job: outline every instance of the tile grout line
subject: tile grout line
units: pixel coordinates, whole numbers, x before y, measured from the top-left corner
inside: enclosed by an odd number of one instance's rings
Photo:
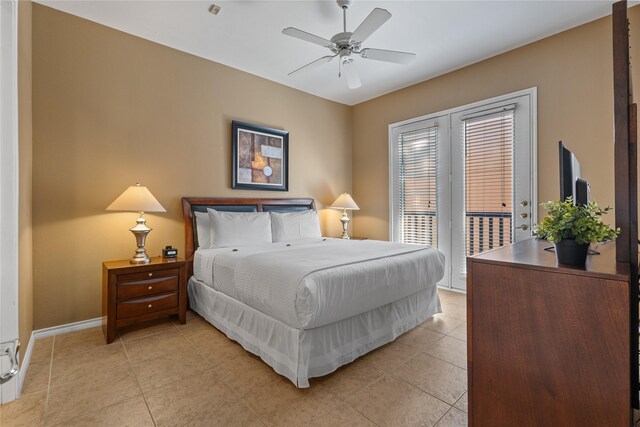
[[[408,382],[390,375],[386,374],[385,376],[389,376],[390,378],[401,382],[406,384],[412,388],[413,388],[421,392],[426,394],[431,397],[445,404],[450,407],[445,413],[449,411],[451,407],[453,407],[454,406],[445,401],[435,396]]]
[[[125,340],[122,337],[118,329],[118,335],[123,343],[128,342],[139,340],[145,338],[163,333],[170,331],[174,329],[179,329],[172,321],[173,329],[169,328],[165,330],[155,331],[157,332],[152,332],[148,334],[133,338],[132,338]]]
[[[336,396],[336,398],[354,410],[365,418],[373,423],[374,425],[379,426],[379,424],[369,418],[367,415],[360,411],[356,408],[350,403]],[[384,372],[382,376],[369,384],[363,387],[357,392],[354,395],[354,396],[360,393],[365,389],[381,381],[384,377],[388,375],[388,373]],[[319,384],[317,384],[321,386],[323,385]]]
[[[453,406],[454,407],[459,410],[465,413],[466,414],[468,414],[468,412],[461,409],[461,408],[454,406],[459,402],[460,402],[465,395],[466,394],[468,393],[468,388],[458,400],[457,399]]]
[[[198,355],[200,355],[208,364],[209,360],[204,353],[199,350],[194,341],[187,336],[182,329],[184,329],[179,327],[177,328],[185,339],[192,347]],[[232,386],[223,379],[225,378],[221,378],[222,382],[232,390],[237,396],[241,400],[249,407],[248,403],[244,402],[243,396]],[[218,369],[226,364],[229,361],[225,361],[214,366],[211,366],[203,370],[203,372],[207,372],[211,370]],[[272,384],[282,379],[280,374],[276,374],[279,376],[275,380],[267,384],[268,385]],[[222,331],[218,331],[224,335],[227,340],[234,341],[229,338]],[[250,353],[245,349],[238,343],[243,351]],[[216,328],[211,325],[207,321],[207,324],[213,328]]]
[[[400,378],[396,377],[392,375],[390,370],[387,374],[393,379],[403,382],[413,387],[446,404],[452,407],[456,404],[451,404],[450,404],[442,399],[435,396],[427,391]],[[449,362],[439,359],[424,352],[420,351],[413,356],[405,362],[401,363],[403,365],[413,359],[417,357],[422,353],[428,356],[441,361],[459,369],[463,369]],[[462,398],[467,391],[466,387],[465,390],[462,394],[461,397],[456,400],[456,403]],[[395,370],[401,366],[399,365],[392,370]]]
[[[447,402],[431,394],[412,384],[397,378],[393,377],[390,378],[403,382],[413,388],[421,392],[426,394],[431,397],[449,406],[449,408],[438,420],[434,425],[434,426],[450,411],[453,406]]]
[[[260,417],[253,409],[240,393],[222,379],[223,384],[224,384],[236,395],[239,400],[250,412],[254,414],[261,423],[265,426],[269,426],[269,424]],[[209,361],[200,351],[195,344],[184,332],[181,327],[174,322],[174,326],[178,329],[180,333],[184,338],[205,361]],[[221,363],[220,365],[208,368],[203,371],[204,372],[212,371],[222,365]],[[277,381],[273,381],[274,384]]]
[[[234,390],[234,389],[227,385],[239,398],[240,402],[253,413],[264,426],[269,426],[269,425],[266,421],[261,418],[259,414],[255,412],[248,402],[246,402],[244,398],[238,395],[240,394]]]
[[[52,341],[50,353],[49,372],[46,393],[45,405],[44,409],[43,420],[44,425],[47,425],[48,408],[49,402],[51,383],[54,354],[55,348],[56,337],[54,334]]]
[[[148,412],[151,418],[153,425],[157,427],[157,423],[147,401],[144,391],[140,385],[140,381],[131,361],[128,352],[126,348],[125,342],[122,338],[118,330],[118,334],[121,345],[122,344],[129,368],[132,372],[134,376],[144,402]],[[156,334],[151,334],[150,337]]]
[[[108,405],[102,406],[96,409],[88,410],[76,414],[75,418],[81,418],[90,414],[96,413],[104,409],[109,407],[114,406],[127,400],[131,398],[124,398]],[[94,347],[93,349],[90,349],[80,352],[70,354],[72,355],[62,356],[66,358],[70,356],[82,354],[91,351],[95,349]],[[119,341],[115,341],[108,345],[113,345],[117,342],[121,343],[124,350],[124,346],[120,338]],[[62,422],[61,420],[54,425],[56,426],[60,426]],[[73,384],[73,382],[62,386],[63,387],[70,384]],[[48,409],[48,399],[47,401],[47,411]],[[53,361],[53,353],[52,355],[52,363]],[[66,335],[65,333],[60,335]],[[126,349],[125,352],[126,355]]]
[[[450,406],[450,408],[438,419],[434,425],[434,427],[437,427],[438,423],[450,412],[453,407],[454,406]]]

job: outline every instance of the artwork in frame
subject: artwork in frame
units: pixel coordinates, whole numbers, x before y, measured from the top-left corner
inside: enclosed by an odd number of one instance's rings
[[[232,188],[237,189],[267,190],[274,191],[288,191],[288,132],[286,131],[234,121],[232,121]]]

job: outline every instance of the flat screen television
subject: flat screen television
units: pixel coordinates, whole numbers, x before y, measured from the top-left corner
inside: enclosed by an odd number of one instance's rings
[[[564,201],[569,197],[573,197],[574,205],[587,204],[589,201],[589,183],[581,178],[581,169],[580,164],[576,156],[560,141],[559,144],[559,160],[560,182],[560,200]]]

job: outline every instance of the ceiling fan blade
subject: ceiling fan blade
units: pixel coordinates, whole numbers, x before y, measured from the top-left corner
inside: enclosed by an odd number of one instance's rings
[[[300,71],[304,69],[308,71],[309,70],[316,68],[320,65],[330,62],[335,56],[328,55],[313,61],[289,73],[288,75],[291,75]]]
[[[352,34],[351,39],[357,43],[362,43],[369,37],[392,16],[387,10],[380,8],[375,8]]]
[[[411,53],[379,49],[374,49],[366,48],[361,51],[360,54],[363,58],[382,61],[401,64],[407,64],[411,62],[415,59],[416,55],[417,54]]]
[[[350,89],[355,89],[361,87],[361,82],[359,74],[354,62],[352,61],[343,64],[343,69],[347,79],[348,85]]]
[[[325,47],[330,47],[334,44],[329,40],[323,38],[301,30],[291,27],[283,29],[282,33],[286,35],[306,41]]]

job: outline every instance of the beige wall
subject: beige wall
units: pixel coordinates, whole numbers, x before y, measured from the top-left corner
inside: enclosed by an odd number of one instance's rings
[[[104,212],[104,208],[127,187],[138,180],[149,188],[169,212],[146,217],[153,230],[146,245],[151,254],[158,254],[162,245],[173,244],[184,254],[180,196],[310,196],[326,206],[341,192],[350,190],[362,210],[356,213],[353,234],[385,239],[388,235],[388,124],[534,86],[538,87],[538,200],[558,198],[557,140],[564,139],[580,158],[585,176],[591,181],[593,196],[602,204],[613,204],[612,93],[611,23],[607,17],[448,74],[349,108],[239,71],[156,44],[38,5],[33,6],[33,172],[34,328],[41,328],[100,316],[100,263],[104,260],[130,257],[135,241],[127,229],[134,224],[134,214]],[[291,132],[290,191],[286,194],[230,190],[230,121],[235,119],[286,129]],[[339,212],[324,210],[321,214],[325,233],[339,235]],[[632,29],[640,27],[640,7],[630,10]],[[639,45],[632,42],[633,58],[640,57]],[[634,73],[635,88],[640,86],[637,67]]]
[[[388,238],[388,125],[393,123],[531,87],[538,87],[538,198],[539,202],[559,198],[557,140],[564,140],[580,159],[584,175],[592,185],[592,196],[602,205],[613,205],[613,107],[611,19],[608,17],[567,31],[431,80],[389,94],[355,106],[353,110],[353,196],[361,208],[354,221],[354,234],[384,239]],[[640,6],[630,9],[632,38],[636,41],[640,30]],[[639,43],[632,43],[632,56],[637,64],[640,55]],[[634,70],[635,88],[640,87],[640,64]]]
[[[27,348],[33,327],[33,299],[32,226],[32,84],[32,13],[31,0],[20,2],[18,6],[18,97],[19,109],[18,113],[19,121],[19,255],[19,335],[22,345],[21,358],[23,358]]]
[[[135,241],[128,228],[135,224],[135,213],[105,213],[104,208],[129,186],[138,181],[147,186],[167,210],[167,214],[147,214],[148,225],[155,230],[149,234],[147,248],[150,255],[158,255],[165,244],[177,246],[182,254],[184,237],[180,198],[184,196],[263,197],[315,197],[320,207],[329,204],[342,192],[351,190],[351,111],[349,107],[326,100],[39,5],[33,5],[33,131],[34,325],[36,329],[101,316],[101,264],[103,260],[128,258],[133,255]],[[285,129],[290,132],[290,191],[286,193],[230,190],[230,127],[233,119]],[[340,235],[339,212],[323,210],[321,220],[325,234]]]

